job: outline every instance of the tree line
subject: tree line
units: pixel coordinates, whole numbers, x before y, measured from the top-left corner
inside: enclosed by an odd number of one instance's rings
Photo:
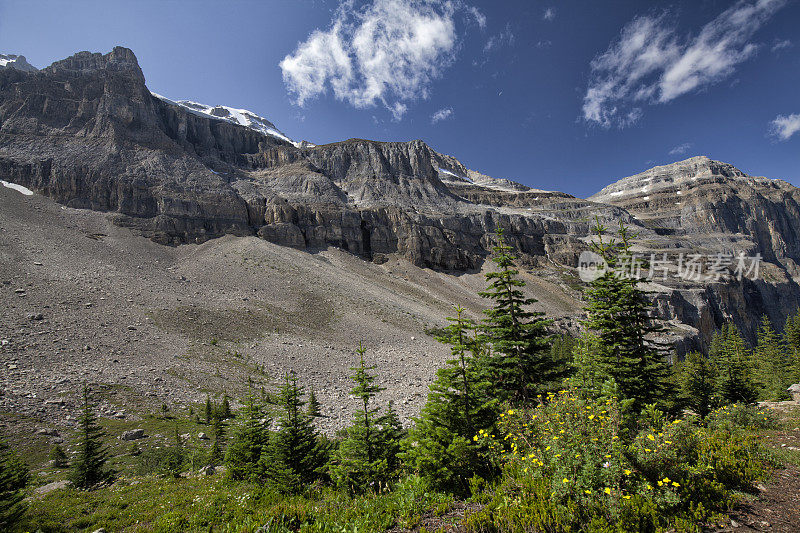
[[[437,372],[424,407],[408,429],[404,429],[391,403],[381,407],[376,400],[383,388],[375,379],[376,366],[368,364],[369,354],[361,345],[355,351],[357,364],[351,369],[352,395],[358,402],[350,424],[333,441],[320,434],[313,423],[321,410],[313,389],[307,394],[295,375],[288,373],[275,394],[249,395],[236,415],[232,413],[226,396],[219,407],[206,400],[203,416],[212,427],[214,438],[206,464],[225,464],[229,478],[266,484],[281,492],[299,492],[316,483],[332,484],[351,494],[388,490],[404,473],[416,473],[433,488],[466,496],[476,484],[498,477],[498,467],[479,434],[492,434],[502,413],[512,407],[528,408],[547,402],[548,393],[565,388],[589,399],[616,398],[624,408],[631,429],[642,417],[691,409],[703,418],[718,405],[784,398],[787,385],[800,379],[800,312],[790,317],[780,335],[764,317],[755,347],[749,347],[733,324],[726,324],[714,336],[707,354],[692,351],[683,362],[670,366],[666,358],[667,348],[654,340],[662,330],[653,319],[650,300],[635,278],[618,275],[614,267],[630,255],[633,235],[622,223],[613,234],[596,219],[592,247],[610,267],[585,288],[585,333],[576,339],[552,334],[548,317],[530,309],[536,300],[526,296],[512,247],[499,229],[492,257],[496,268],[486,275],[487,288],[478,293],[490,303],[480,322],[468,318],[463,308],[456,307],[446,327],[434,331],[436,339],[450,348],[451,357]],[[106,465],[108,457],[86,388],[77,455],[72,460],[72,481],[76,487],[91,488],[113,476]],[[3,447],[0,452],[0,525],[13,519],[22,507],[20,494],[27,479],[25,470]],[[186,465],[186,456],[176,427],[170,471],[177,476]]]

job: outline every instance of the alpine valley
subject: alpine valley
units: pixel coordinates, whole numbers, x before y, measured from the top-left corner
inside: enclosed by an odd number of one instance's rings
[[[106,54],[82,52],[37,71],[20,56],[0,55],[0,207],[0,335],[6,368],[0,377],[0,410],[53,418],[76,407],[69,396],[82,382],[101,383],[120,398],[100,406],[110,416],[126,417],[123,405],[203,400],[208,391],[238,394],[250,377],[294,370],[313,386],[326,412],[321,424],[333,431],[349,417],[347,369],[353,364],[353,348],[360,339],[381,364],[381,378],[404,419],[418,413],[436,369],[450,353],[425,333],[426,327],[442,325],[456,303],[477,319],[487,304],[478,295],[498,228],[519,256],[527,291],[554,320],[553,331],[577,333],[581,328],[583,284],[576,269],[596,219],[612,229],[621,221],[637,233],[633,249],[644,255],[761,255],[759,278],[683,279],[673,273],[645,284],[676,357],[708,345],[715,329],[731,320],[752,342],[762,314],[781,325],[800,302],[800,190],[785,181],[747,175],[730,164],[698,156],[617,180],[587,199],[533,188],[466,168],[453,156],[441,154],[421,140],[382,143],[358,138],[320,145],[290,139],[268,120],[245,110],[168,99],[150,91],[132,50],[119,47]]]

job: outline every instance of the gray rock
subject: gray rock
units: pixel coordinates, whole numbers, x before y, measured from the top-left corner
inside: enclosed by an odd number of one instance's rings
[[[146,437],[143,429],[134,429],[123,432],[120,436],[121,440],[129,441],[142,439]]]

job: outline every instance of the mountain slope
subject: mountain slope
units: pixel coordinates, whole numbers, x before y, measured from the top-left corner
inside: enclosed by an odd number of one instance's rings
[[[316,146],[288,140],[267,120],[233,108],[172,101],[151,94],[132,51],[119,47],[106,55],[82,52],[34,73],[7,68],[0,70],[0,178],[43,194],[67,206],[105,211],[116,224],[129,227],[162,244],[202,243],[222,235],[257,236],[272,243],[317,252],[334,247],[379,264],[399,257],[417,266],[460,275],[481,270],[494,244],[493,233],[503,227],[523,266],[540,279],[553,280],[568,299],[579,296],[576,269],[580,253],[587,249],[595,217],[611,228],[622,222],[638,233],[635,250],[645,253],[761,253],[766,261],[761,280],[686,280],[673,274],[649,287],[654,291],[658,315],[667,325],[680,351],[707,343],[715,326],[732,319],[751,338],[763,312],[779,324],[800,301],[797,273],[798,189],[783,182],[749,177],[727,164],[695,158],[626,178],[586,200],[555,191],[544,191],[469,170],[455,158],[437,152],[422,141],[384,142],[356,139]]]

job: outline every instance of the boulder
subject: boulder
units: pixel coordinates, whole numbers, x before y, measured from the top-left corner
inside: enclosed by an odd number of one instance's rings
[[[143,429],[134,429],[123,432],[120,436],[120,439],[126,441],[130,441],[142,439],[146,437]]]
[[[800,383],[796,384],[793,384],[787,389],[789,393],[792,397],[795,402],[799,404],[800,404]]]

